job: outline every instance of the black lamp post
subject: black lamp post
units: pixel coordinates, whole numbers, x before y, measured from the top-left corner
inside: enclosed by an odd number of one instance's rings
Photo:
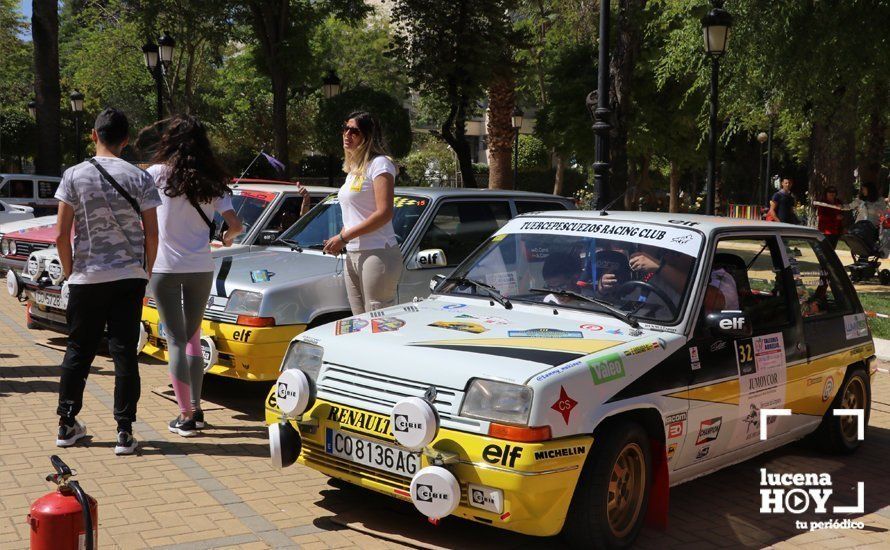
[[[515,189],[518,182],[518,163],[519,141],[519,136],[523,121],[524,113],[517,105],[514,109],[511,118],[511,125],[515,132],[514,155],[514,174],[513,185]]]
[[[719,59],[725,52],[732,21],[731,15],[722,8],[723,0],[712,0],[712,9],[702,20],[702,25],[705,51],[711,59],[710,98],[710,109],[707,178],[707,190],[705,208],[705,214],[714,215],[716,156]]]
[[[758,165],[758,182],[764,191],[766,189],[764,175],[764,155],[765,157],[764,149],[764,145],[768,138],[767,132],[759,132],[757,135],[757,140],[760,144],[759,148]]]
[[[78,163],[83,161],[84,157],[83,148],[83,142],[81,134],[81,114],[83,110],[84,102],[84,95],[76,90],[69,95],[71,109],[74,115],[75,126],[76,150],[76,159]]]
[[[610,84],[609,61],[609,43],[610,1],[600,1],[598,73],[598,81],[596,103],[596,107],[593,113],[595,121],[593,128],[596,138],[595,142],[594,183],[594,203],[592,207],[596,209],[603,207],[608,203],[609,163],[609,139],[611,110],[609,108],[609,92]]]
[[[28,103],[27,107],[29,114],[32,118],[36,118],[36,101],[32,100]]]
[[[175,45],[175,40],[165,32],[158,40],[158,44],[150,42],[143,46],[142,50],[146,67],[154,79],[156,86],[156,99],[157,121],[164,119],[163,96],[163,86],[165,70],[169,67],[172,62]]]
[[[341,80],[336,74],[334,69],[330,69],[327,75],[322,82],[322,89],[325,99],[330,99],[338,95],[341,90]],[[332,187],[334,178],[333,174],[334,170],[334,155],[328,155],[328,164],[327,168],[328,176],[328,186]]]

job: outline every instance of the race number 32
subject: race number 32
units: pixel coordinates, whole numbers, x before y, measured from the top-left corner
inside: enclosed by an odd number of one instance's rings
[[[747,375],[756,372],[753,343],[751,338],[741,339],[736,341],[736,352],[740,375]]]

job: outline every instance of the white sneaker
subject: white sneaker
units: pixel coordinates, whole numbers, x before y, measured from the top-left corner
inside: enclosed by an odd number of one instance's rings
[[[116,455],[126,455],[133,454],[137,447],[137,441],[131,434],[125,431],[120,431],[118,434],[117,443],[114,450]]]
[[[57,447],[68,447],[72,446],[80,439],[86,435],[86,427],[85,423],[79,420],[76,420],[73,426],[60,425],[56,443]]]

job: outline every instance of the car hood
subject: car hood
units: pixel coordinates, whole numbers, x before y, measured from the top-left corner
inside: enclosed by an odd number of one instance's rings
[[[405,304],[327,324],[303,333],[297,339],[324,346],[324,363],[460,390],[464,390],[469,379],[480,377],[524,384],[538,373],[636,340],[657,335],[662,338],[676,339],[676,335],[633,328],[612,317],[596,314],[562,310],[562,314],[555,316],[550,308],[516,304],[511,311],[478,299],[454,301],[453,297],[433,297],[413,304]]]
[[[298,253],[274,250],[261,251],[215,258],[215,282],[212,293],[217,296],[224,287],[226,294],[238,289],[260,292],[265,294],[283,287],[296,286],[303,280],[328,274],[335,275],[338,262],[335,258],[311,252]]]
[[[45,216],[0,224],[0,234],[12,237],[20,235],[30,228],[41,227],[46,226],[54,229],[56,221],[56,215]],[[16,233],[16,235],[11,234]]]

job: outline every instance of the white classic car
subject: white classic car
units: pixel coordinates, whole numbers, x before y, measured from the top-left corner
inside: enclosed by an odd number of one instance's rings
[[[437,519],[453,514],[472,521],[533,535],[563,534],[575,546],[616,548],[630,545],[647,519],[666,524],[668,488],[811,434],[834,452],[852,452],[862,443],[855,416],[832,414],[837,409],[861,410],[867,423],[875,350],[861,305],[839,259],[817,231],[799,226],[677,214],[566,211],[523,215],[507,223],[446,279],[438,280],[431,297],[310,329],[293,339],[265,406],[273,461],[281,468],[298,461],[323,473],[413,503],[422,514]],[[761,410],[785,410],[766,420]]]

